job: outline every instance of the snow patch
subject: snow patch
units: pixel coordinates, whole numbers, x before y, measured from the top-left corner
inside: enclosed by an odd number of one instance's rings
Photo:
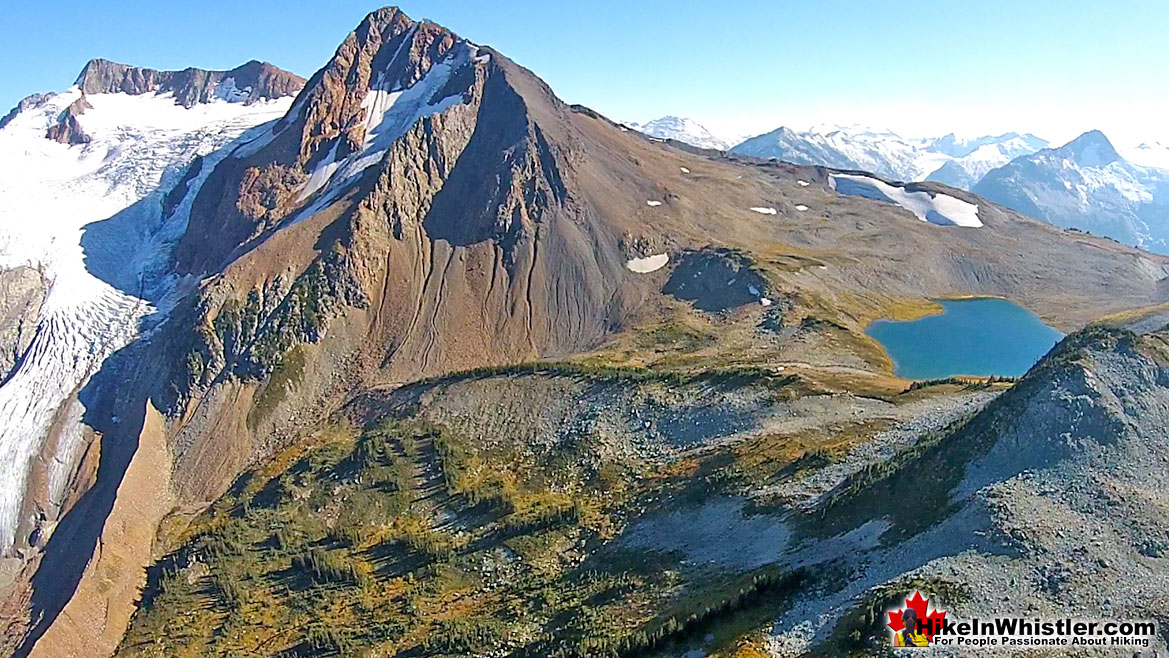
[[[648,206],[653,207],[661,206],[662,202],[661,201],[651,200],[647,200],[646,202]]]
[[[809,186],[809,182],[802,180],[796,180],[797,184],[802,187],[806,187]]]
[[[685,167],[680,167],[680,171],[685,174],[687,174],[691,173],[691,170]]]
[[[808,206],[801,204],[799,204],[795,206],[795,207],[797,211],[806,211],[810,208]]]
[[[869,176],[852,174],[834,174],[829,177],[831,186],[839,193],[846,195],[862,196],[866,198],[893,203],[907,209],[923,221],[937,225],[948,225],[964,227],[983,227],[982,223],[978,216],[978,205],[970,203],[942,193],[931,194],[925,191],[910,192],[903,187],[895,186]]]
[[[776,215],[778,211],[774,208],[770,207],[752,207],[749,209],[760,214],[771,215]]]
[[[651,273],[660,269],[668,263],[669,259],[669,254],[663,253],[641,258],[636,258],[628,260],[626,266],[630,271],[641,274]]]

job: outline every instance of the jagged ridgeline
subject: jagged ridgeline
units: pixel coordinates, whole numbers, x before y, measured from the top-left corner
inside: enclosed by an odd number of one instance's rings
[[[992,468],[990,480],[969,480],[974,465],[996,453],[1015,414],[1045,419],[1027,427],[1058,437],[1074,414],[1053,373],[1093,372],[1090,359],[1053,356],[1020,382],[960,376],[915,384],[893,375],[893,363],[864,329],[878,318],[912,320],[939,311],[938,297],[996,296],[1014,300],[1069,334],[1100,316],[1166,302],[1169,259],[1044,224],[936,182],[903,187],[868,178],[899,202],[842,193],[833,182],[842,172],[688,149],[656,141],[556,97],[544,82],[497,51],[389,7],[369,14],[270,122],[237,131],[227,146],[182,160],[145,204],[174,230],[172,241],[154,246],[166,284],[144,332],[107,360],[81,394],[94,446],[60,508],[74,510],[61,521],[30,512],[16,543],[46,557],[16,605],[30,607],[40,652],[86,643],[128,656],[499,655],[526,656],[769,655],[793,627],[808,621],[822,640],[837,617],[866,624],[894,586],[909,580],[979,605],[986,592],[900,555],[952,557],[999,532],[977,490],[1020,475]],[[96,61],[82,75],[93,110],[52,106],[68,138],[107,97],[152,90],[166,111],[184,112],[231,87],[286,94],[283,77],[252,63],[232,72],[155,72]],[[35,275],[25,272],[0,280],[20,292],[0,331],[5,355],[24,342],[41,293]],[[871,652],[877,629],[846,626],[823,655]],[[904,519],[882,502],[906,487],[931,497],[930,513]],[[933,220],[919,205],[961,207],[964,224]],[[940,528],[948,533],[934,553],[910,550]],[[74,625],[99,608],[107,621],[95,630]],[[139,603],[135,584],[148,564],[148,583]]]

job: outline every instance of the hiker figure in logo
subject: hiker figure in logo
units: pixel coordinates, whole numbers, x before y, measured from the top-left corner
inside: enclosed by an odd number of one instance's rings
[[[903,629],[895,634],[893,646],[898,647],[924,647],[929,646],[930,641],[926,635],[920,631],[917,613],[913,608],[906,608],[902,614]]]

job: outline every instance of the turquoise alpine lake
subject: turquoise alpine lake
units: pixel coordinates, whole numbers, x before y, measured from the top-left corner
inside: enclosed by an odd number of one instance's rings
[[[1033,313],[1011,301],[989,298],[938,300],[944,313],[906,322],[878,320],[865,329],[868,335],[880,342],[893,360],[896,375],[910,379],[937,379],[961,375],[982,376],[1021,376],[1057,343],[1065,335],[1046,325]]]

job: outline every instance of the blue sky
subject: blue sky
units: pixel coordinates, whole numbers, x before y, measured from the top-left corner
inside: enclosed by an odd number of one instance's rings
[[[1059,140],[1098,127],[1120,142],[1169,139],[1169,3],[1162,0],[1097,1],[1075,0],[855,1],[789,0],[701,2],[652,0],[579,2],[404,0],[400,4],[413,18],[428,17],[479,43],[491,45],[545,78],[563,99],[589,105],[619,120],[642,121],[669,113],[693,117],[723,135],[761,132],[780,125],[865,124],[911,134],[978,133],[1020,130]],[[5,9],[0,34],[0,106],[7,108],[29,92],[66,89],[88,58],[101,57],[152,68],[230,68],[250,59],[263,59],[307,77],[322,65],[345,35],[376,5],[348,0],[303,2],[224,0],[167,4],[137,0],[94,2],[12,0]]]

